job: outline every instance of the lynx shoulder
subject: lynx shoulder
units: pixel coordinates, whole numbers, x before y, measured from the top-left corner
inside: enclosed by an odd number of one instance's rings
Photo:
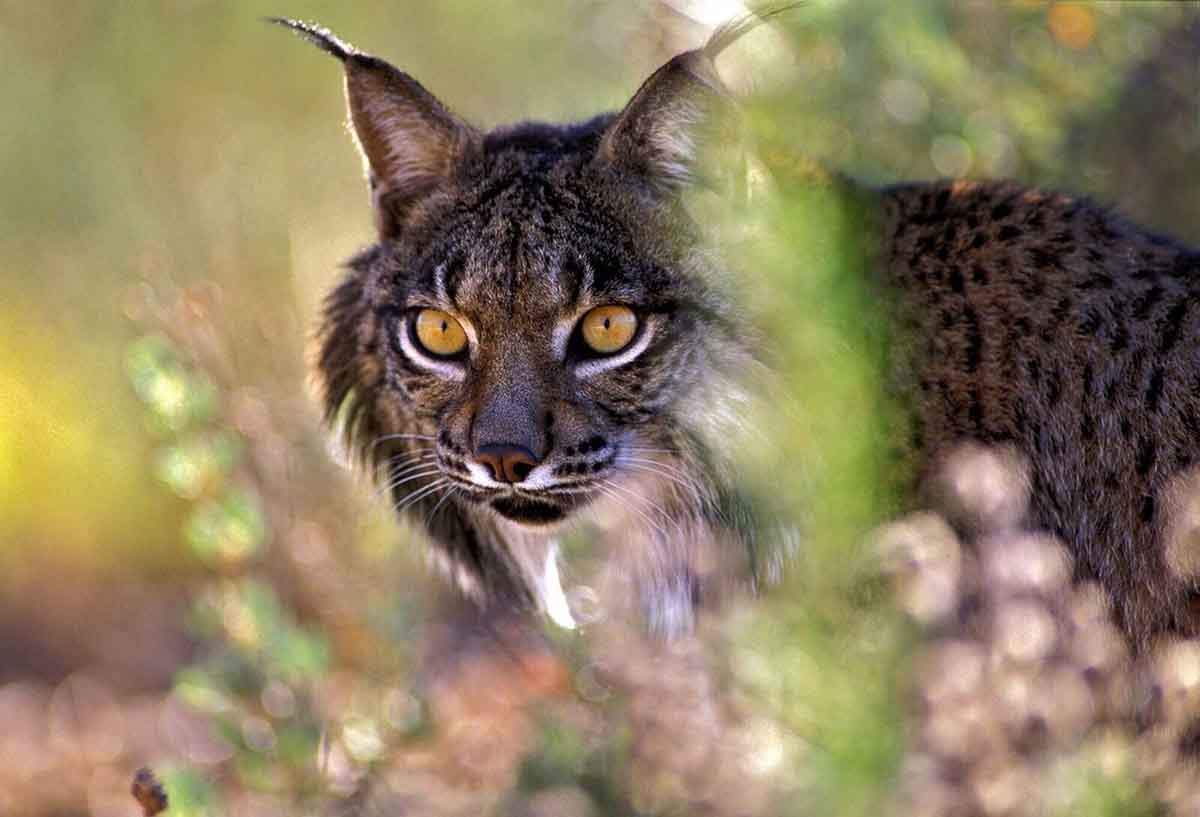
[[[1189,605],[1197,580],[1170,569],[1172,518],[1181,484],[1200,457],[1200,255],[1165,237],[1154,235],[1085,200],[1004,183],[947,183],[898,185],[882,191],[882,274],[895,297],[904,359],[900,364],[913,408],[913,442],[931,463],[961,439],[1014,446],[1030,461],[1031,525],[1055,532],[1073,547],[1079,576],[1100,579],[1113,596],[1124,628],[1140,639],[1159,630],[1190,630]]]

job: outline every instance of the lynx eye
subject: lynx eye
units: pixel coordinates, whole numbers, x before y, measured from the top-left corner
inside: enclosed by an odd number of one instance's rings
[[[462,352],[467,346],[467,336],[461,325],[454,317],[443,311],[428,308],[419,310],[414,320],[413,331],[416,339],[424,350],[437,357],[452,357]]]
[[[610,305],[594,308],[583,317],[580,328],[582,337],[589,349],[596,353],[607,355],[618,352],[627,346],[635,336],[638,326],[638,319],[633,310],[623,306]]]

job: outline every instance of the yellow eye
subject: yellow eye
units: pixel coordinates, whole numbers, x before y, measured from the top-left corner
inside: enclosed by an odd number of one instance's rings
[[[595,352],[602,354],[612,354],[618,352],[630,343],[637,331],[638,321],[636,314],[629,308],[622,306],[602,306],[591,310],[583,318],[581,328],[582,337],[589,348]]]
[[[422,309],[416,316],[414,327],[416,337],[423,349],[436,356],[447,357],[459,354],[467,346],[467,337],[461,325],[454,317],[442,311],[433,309]]]

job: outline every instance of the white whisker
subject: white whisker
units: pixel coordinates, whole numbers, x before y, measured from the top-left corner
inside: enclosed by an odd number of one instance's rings
[[[647,460],[631,457],[627,457],[622,461],[629,465],[631,469],[653,474],[663,477],[671,481],[688,492],[697,505],[705,505],[709,503],[706,498],[707,492],[695,479],[680,469],[672,468],[667,464],[652,460]]]
[[[366,450],[368,454],[373,451],[376,447],[385,442],[404,439],[414,440],[431,441],[435,440],[434,435],[426,435],[406,433],[399,433],[380,436],[372,441]]]
[[[398,487],[413,480],[434,476],[441,473],[441,469],[436,467],[410,475],[402,479],[392,480],[382,486],[378,492],[379,495],[393,491]]]
[[[654,503],[626,488],[606,479],[601,482],[602,489],[607,488],[606,494],[620,503],[623,494],[627,499],[624,504],[637,513],[664,539],[669,539],[666,529],[640,508],[639,503],[660,514],[666,522],[671,523],[671,517]]]
[[[414,489],[395,509],[397,514],[401,513],[418,501],[442,487],[448,482],[447,478],[443,477],[421,488]]]
[[[433,507],[429,513],[427,513],[424,520],[426,525],[435,518],[438,511],[447,500],[460,490],[457,486],[450,484],[447,488],[443,495]]]

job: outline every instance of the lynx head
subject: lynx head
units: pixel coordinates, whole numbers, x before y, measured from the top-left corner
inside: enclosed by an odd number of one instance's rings
[[[679,55],[650,76],[622,111],[568,126],[526,123],[482,133],[458,117],[409,75],[379,59],[360,53],[320,28],[280,20],[343,62],[351,124],[366,163],[379,241],[349,262],[349,272],[327,301],[318,364],[327,418],[345,432],[350,447],[387,482],[400,509],[414,508],[436,535],[446,513],[484,513],[525,530],[545,528],[602,499],[622,501],[631,477],[654,467],[669,475],[661,460],[705,456],[699,418],[720,408],[703,402],[720,370],[741,354],[740,326],[706,281],[710,276],[680,195],[698,180],[697,147],[714,113],[729,102],[713,68],[713,57],[754,22],[745,20],[722,29],[705,48]]]

